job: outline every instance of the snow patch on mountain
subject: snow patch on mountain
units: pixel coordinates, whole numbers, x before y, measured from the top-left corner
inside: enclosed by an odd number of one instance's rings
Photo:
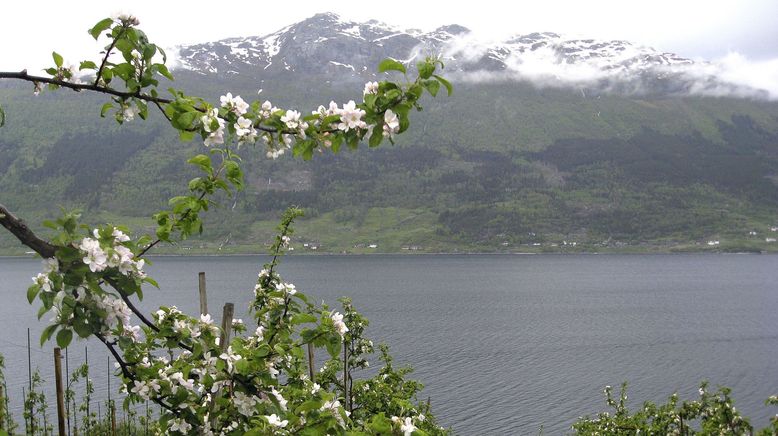
[[[390,57],[410,63],[429,55],[441,55],[446,65],[446,74],[457,80],[471,81],[520,80],[529,81],[538,86],[570,86],[591,88],[620,93],[643,93],[725,95],[778,98],[778,66],[766,63],[750,69],[743,58],[722,63],[697,62],[669,53],[619,40],[569,39],[553,32],[540,32],[516,35],[503,41],[483,41],[464,27],[456,25],[443,26],[433,31],[404,30],[373,20],[363,23],[344,20],[334,14],[325,12],[265,36],[237,38],[180,47],[180,67],[202,74],[216,74],[221,70],[258,78],[292,72],[329,75],[337,74],[338,78],[371,79],[377,76],[373,72],[382,58]]]

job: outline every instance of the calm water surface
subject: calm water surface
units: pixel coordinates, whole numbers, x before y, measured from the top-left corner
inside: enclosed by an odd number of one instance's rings
[[[663,400],[675,390],[685,398],[695,398],[700,380],[732,387],[738,407],[758,426],[765,426],[774,412],[762,404],[769,395],[778,394],[778,255],[655,255],[377,256],[294,256],[286,258],[280,270],[285,279],[316,299],[334,304],[339,296],[351,296],[355,304],[372,321],[367,335],[390,346],[397,362],[415,366],[414,377],[425,384],[424,400],[428,395],[442,424],[453,427],[459,434],[537,434],[542,425],[546,434],[565,434],[578,416],[603,411],[602,387],[629,381],[633,408],[642,400]],[[226,301],[234,302],[242,317],[263,256],[225,257],[157,258],[148,270],[164,291],[147,290],[144,309],[171,303],[194,314],[197,310],[197,271],[207,271],[209,286],[209,303],[212,313]],[[52,344],[39,348],[36,340],[45,324],[36,322],[37,307],[27,305],[24,291],[40,267],[36,260],[0,258],[0,352],[5,355],[9,388],[12,395],[27,385],[26,327],[32,328],[33,362],[52,381]],[[96,344],[88,345],[99,400],[107,395],[104,382],[108,369],[107,354]],[[84,359],[83,341],[69,349],[71,365]],[[13,408],[22,409],[18,397]]]

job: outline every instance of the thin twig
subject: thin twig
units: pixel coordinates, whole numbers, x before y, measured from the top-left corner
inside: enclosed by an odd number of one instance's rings
[[[115,349],[114,345],[103,336],[99,334],[94,334],[100,341],[104,343],[120,367],[124,376],[134,382],[137,380],[134,375],[130,370],[127,363],[126,363]],[[155,397],[151,397],[152,401],[153,401],[177,416],[180,415],[180,411]]]
[[[97,86],[101,77],[103,70],[107,63],[109,57],[117,42],[126,30],[126,26],[122,25],[122,29],[117,37],[113,38],[111,43],[107,49],[104,57],[98,69],[94,83],[95,86]]]

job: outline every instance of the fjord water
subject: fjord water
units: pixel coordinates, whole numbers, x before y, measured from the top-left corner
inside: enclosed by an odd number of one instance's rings
[[[422,400],[430,397],[440,422],[462,434],[537,434],[542,426],[545,434],[566,434],[576,417],[604,410],[603,387],[629,381],[629,402],[634,409],[644,400],[661,401],[677,390],[682,398],[696,398],[698,383],[703,380],[733,388],[737,408],[762,427],[775,412],[762,404],[767,397],[778,393],[778,256],[760,255],[377,255],[373,256],[289,256],[282,261],[281,274],[315,299],[336,305],[336,297],[349,296],[371,322],[368,337],[389,344],[398,364],[412,364],[417,370],[411,375],[425,384]],[[264,256],[159,258],[147,270],[159,281],[162,291],[146,289],[145,310],[161,304],[175,305],[194,314],[197,310],[197,271],[207,271],[210,312],[219,312],[224,301],[234,302],[239,315],[246,319],[245,307]],[[9,391],[18,397],[12,407],[19,412],[21,388],[27,384],[26,327],[33,330],[33,365],[38,365],[46,378],[53,382],[51,343],[40,349],[36,342],[44,323],[36,322],[37,307],[27,305],[24,291],[41,265],[35,260],[0,258],[0,350],[6,357]],[[105,398],[106,354],[98,344],[90,344],[90,359],[97,388],[96,399]],[[71,367],[83,358],[83,345],[70,346]]]

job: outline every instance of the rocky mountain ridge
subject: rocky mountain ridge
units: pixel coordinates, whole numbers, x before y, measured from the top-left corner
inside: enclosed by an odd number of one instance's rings
[[[447,73],[462,81],[524,80],[542,86],[567,86],[628,94],[673,94],[728,95],[733,93],[755,97],[764,96],[764,92],[718,78],[707,63],[695,61],[673,54],[619,40],[569,39],[552,32],[540,32],[518,35],[499,42],[479,40],[469,29],[458,25],[443,26],[433,31],[405,30],[373,20],[361,23],[342,19],[334,13],[323,13],[286,27],[268,35],[234,38],[180,47],[179,55],[180,67],[203,75],[240,76],[262,79],[295,73],[336,77],[342,80],[365,80],[373,78],[376,66],[383,58],[390,57],[412,64],[415,59],[428,55],[440,55],[446,64]]]

